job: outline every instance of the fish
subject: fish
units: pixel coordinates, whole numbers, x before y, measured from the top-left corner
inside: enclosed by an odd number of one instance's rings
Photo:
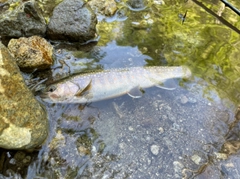
[[[138,98],[142,97],[145,88],[147,88],[155,86],[161,88],[165,88],[162,84],[166,81],[172,79],[176,79],[182,78],[186,79],[191,77],[191,72],[189,68],[185,66],[174,66],[168,67],[157,66],[153,67],[137,67],[123,68],[104,70],[103,71],[87,73],[75,75],[64,80],[50,84],[46,88],[42,90],[40,96],[43,101],[50,103],[89,103],[112,98],[120,96],[126,94],[133,98]],[[170,90],[173,88],[169,88]]]

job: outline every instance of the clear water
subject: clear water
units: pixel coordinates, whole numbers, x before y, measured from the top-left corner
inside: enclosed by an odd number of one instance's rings
[[[56,61],[51,71],[52,81],[76,73],[88,70],[140,66],[162,66],[185,65],[191,69],[193,76],[189,81],[181,81],[176,90],[170,91],[154,87],[146,90],[144,96],[139,99],[133,99],[126,95],[117,98],[84,105],[76,104],[44,104],[49,114],[50,128],[49,138],[39,151],[33,155],[31,163],[25,167],[25,177],[30,178],[121,178],[199,178],[239,178],[239,130],[238,117],[234,117],[239,101],[239,78],[240,68],[239,58],[240,54],[239,37],[239,32],[231,26],[240,27],[240,17],[227,8],[223,11],[222,15],[232,26],[221,22],[210,13],[221,14],[221,3],[217,1],[210,1],[205,4],[197,4],[193,1],[181,1],[173,0],[160,4],[156,1],[149,1],[147,8],[140,11],[132,11],[118,3],[120,9],[114,17],[110,18],[99,16],[98,31],[99,39],[97,44],[93,43],[81,47],[55,45],[56,51]],[[9,161],[13,158],[15,152],[4,151]],[[240,2],[235,0],[230,2],[240,9]],[[182,18],[187,10],[187,15],[183,24]],[[46,77],[50,74],[37,74]],[[10,168],[18,164],[9,165],[5,164]],[[207,12],[204,8],[205,6],[211,10]],[[13,177],[18,175],[13,172]]]

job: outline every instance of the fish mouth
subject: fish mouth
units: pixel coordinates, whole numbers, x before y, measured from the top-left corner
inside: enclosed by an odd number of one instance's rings
[[[43,92],[39,92],[41,93],[37,95],[39,96],[43,99],[45,99],[49,97],[48,94],[49,93]]]

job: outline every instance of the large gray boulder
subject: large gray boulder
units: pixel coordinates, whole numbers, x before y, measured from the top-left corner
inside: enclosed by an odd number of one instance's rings
[[[26,36],[30,36],[37,35],[44,36],[46,31],[46,24],[39,7],[34,1],[23,2],[19,1],[21,2],[17,2],[14,4],[10,4],[6,2],[2,5],[6,7],[7,8],[2,8],[5,9],[0,11],[0,35],[4,38],[19,37]]]
[[[88,5],[82,0],[65,0],[55,7],[53,14],[48,25],[47,34],[48,38],[54,40],[60,40],[74,42],[85,42],[95,37],[97,20],[96,16],[93,12],[89,5]]]
[[[38,102],[30,91],[25,84],[18,67],[9,52],[7,48],[0,42],[0,148],[13,149],[32,149],[42,144],[46,138],[48,134],[48,124],[46,111],[44,109]]]

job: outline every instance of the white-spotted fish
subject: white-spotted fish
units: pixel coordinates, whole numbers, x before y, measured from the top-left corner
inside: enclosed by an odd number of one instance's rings
[[[153,86],[162,87],[161,84],[170,79],[179,78],[188,78],[191,76],[191,72],[188,67],[182,66],[175,67],[136,67],[126,68],[114,69],[98,72],[82,74],[70,77],[65,80],[60,81],[50,85],[44,89],[41,95],[40,95],[44,101],[52,103],[86,103],[91,102],[98,101],[111,98],[126,94],[134,98],[138,98],[142,96],[143,90],[144,88],[148,88]]]

